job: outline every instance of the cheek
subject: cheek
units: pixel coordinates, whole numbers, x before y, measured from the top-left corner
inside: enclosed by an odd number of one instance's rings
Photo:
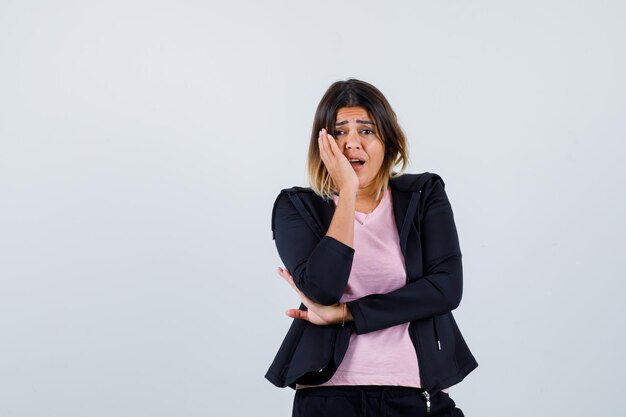
[[[384,145],[380,144],[375,144],[370,150],[369,154],[373,161],[374,161],[378,164],[382,164],[382,163],[384,159],[384,151],[385,153]]]

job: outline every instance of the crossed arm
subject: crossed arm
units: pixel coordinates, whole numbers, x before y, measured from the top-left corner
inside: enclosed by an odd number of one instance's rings
[[[461,255],[453,213],[443,186],[437,181],[426,198],[420,236],[421,252],[424,273],[421,277],[394,291],[383,294],[374,294],[349,302],[346,309],[339,303],[350,274],[354,249],[326,235],[320,240],[315,237],[286,196],[276,202],[276,245],[287,270],[278,270],[279,274],[290,283],[297,292],[308,311],[304,314],[292,309],[287,311],[287,315],[294,318],[306,319],[316,324],[333,324],[351,320],[358,334],[366,333],[422,318],[438,315],[453,310],[459,305],[462,295],[462,270]],[[409,257],[420,256],[420,253],[406,253],[407,263]]]

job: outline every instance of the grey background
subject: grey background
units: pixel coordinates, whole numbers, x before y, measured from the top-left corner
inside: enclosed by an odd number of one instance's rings
[[[468,417],[619,415],[625,370],[622,305],[625,286],[621,269],[625,245],[624,140],[626,136],[625,5],[619,1],[539,1],[301,2],[113,1],[105,2],[0,0],[0,416],[289,416],[293,392],[272,387],[263,377],[290,323],[283,310],[298,304],[295,295],[274,272],[280,264],[270,233],[271,205],[280,188],[306,184],[304,165],[314,108],[332,81],[355,76],[377,85],[392,103],[410,140],[411,172],[436,172],[443,177],[454,211],[464,256],[465,293],[456,318],[481,366],[450,393]]]

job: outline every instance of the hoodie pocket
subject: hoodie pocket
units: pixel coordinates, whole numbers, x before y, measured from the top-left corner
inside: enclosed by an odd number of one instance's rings
[[[436,343],[437,350],[441,351],[442,350],[441,345],[441,340],[440,340],[438,332],[437,327],[436,317],[433,317],[432,319],[434,335]]]
[[[433,329],[437,351],[441,351],[445,350],[448,351],[453,350],[455,345],[453,328],[450,319],[450,312],[442,315],[436,316],[433,317]]]

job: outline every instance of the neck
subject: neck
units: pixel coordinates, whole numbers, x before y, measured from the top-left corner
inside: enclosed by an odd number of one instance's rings
[[[356,211],[368,213],[374,210],[380,202],[384,194],[382,194],[376,198],[377,190],[370,187],[365,187],[358,190],[356,201]]]

